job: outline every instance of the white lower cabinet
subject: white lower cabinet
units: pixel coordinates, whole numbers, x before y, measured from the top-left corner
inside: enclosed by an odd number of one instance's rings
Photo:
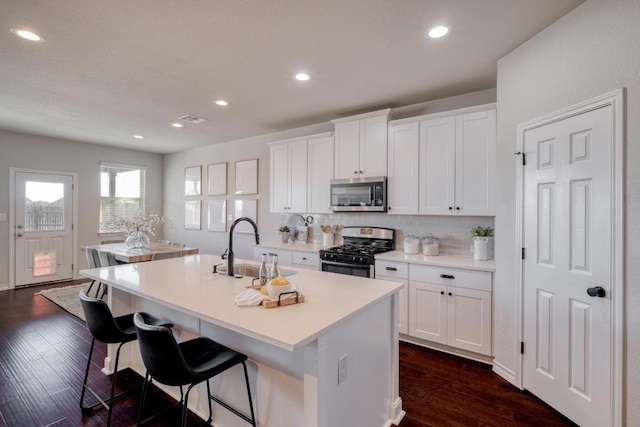
[[[265,247],[258,246],[254,248],[254,259],[257,261],[261,261],[261,257],[263,253],[270,254],[278,254],[278,264],[281,266],[292,266],[292,251],[290,250],[280,249]],[[267,262],[271,262],[271,257],[267,257]]]
[[[486,272],[454,269],[412,264],[409,267],[409,293],[408,297],[409,327],[408,335],[425,340],[485,355],[491,355],[492,348],[491,325],[492,314],[491,291],[492,273]]]
[[[319,253],[317,252],[296,251],[292,251],[292,266],[297,267],[315,270],[318,270],[320,262],[319,259]]]
[[[403,284],[403,288],[399,291],[399,299],[398,322],[399,333],[405,334],[409,334],[408,318],[409,320],[408,307],[408,264],[399,262],[387,261],[376,261],[375,266],[375,278],[378,279],[391,281]]]

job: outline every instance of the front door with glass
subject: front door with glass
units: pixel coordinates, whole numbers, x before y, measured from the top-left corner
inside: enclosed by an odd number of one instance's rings
[[[45,282],[67,280],[73,278],[73,175],[27,172],[15,172],[15,211],[14,216],[15,232],[15,285],[19,286]]]

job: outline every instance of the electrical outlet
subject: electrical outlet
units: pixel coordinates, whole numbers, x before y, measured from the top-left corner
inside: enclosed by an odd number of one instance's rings
[[[348,354],[345,354],[339,358],[338,361],[338,384],[340,384],[345,381],[346,381],[348,373]]]

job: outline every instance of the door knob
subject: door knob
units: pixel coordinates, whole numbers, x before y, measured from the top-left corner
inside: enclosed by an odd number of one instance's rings
[[[602,298],[606,296],[606,291],[603,287],[599,286],[595,286],[597,287],[588,288],[587,291],[588,295],[592,297],[597,297]]]

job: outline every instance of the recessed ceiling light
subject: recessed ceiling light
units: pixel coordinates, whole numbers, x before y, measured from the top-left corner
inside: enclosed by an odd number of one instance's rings
[[[299,73],[295,75],[295,78],[300,81],[306,81],[310,79],[310,77],[308,74],[304,73]]]
[[[449,32],[449,28],[445,26],[438,26],[431,28],[426,34],[427,37],[432,38],[439,38],[444,36]]]
[[[220,106],[227,106],[228,104],[228,102],[224,100],[216,100],[215,103]]]
[[[172,123],[171,125],[176,128],[182,128],[183,126],[182,124],[175,122],[177,123]]]
[[[12,27],[11,32],[14,34],[24,39],[35,42],[41,42],[45,41],[43,37],[31,31],[25,29],[13,28]]]
[[[145,138],[141,135],[134,135],[133,137],[137,139],[143,139]]]

